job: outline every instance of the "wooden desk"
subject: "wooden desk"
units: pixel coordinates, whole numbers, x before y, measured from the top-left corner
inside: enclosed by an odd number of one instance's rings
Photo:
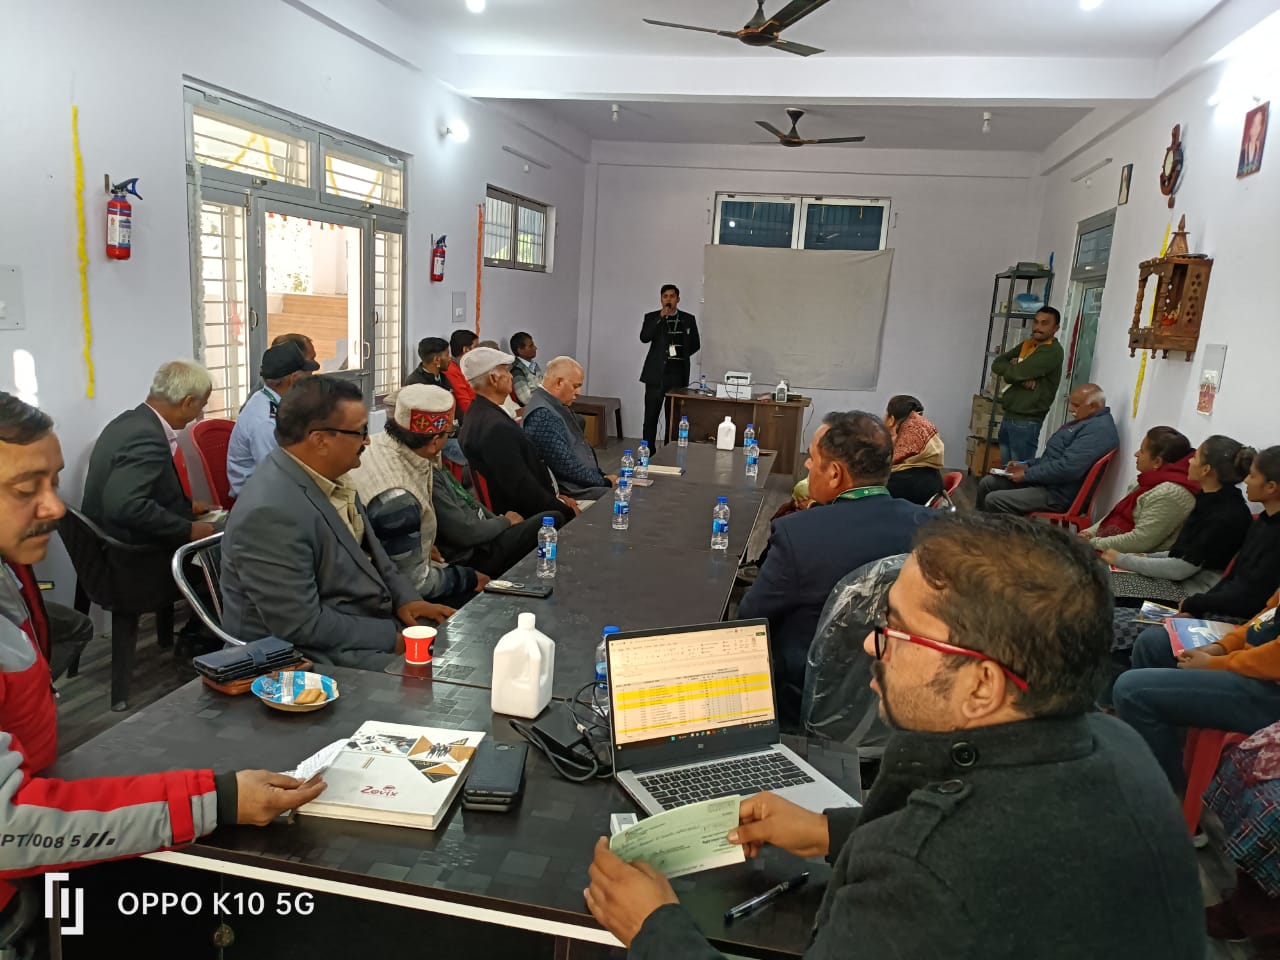
[[[607,447],[608,431],[607,417],[612,413],[619,440],[623,438],[623,429],[619,398],[585,395],[580,395],[571,405],[572,410],[581,414],[598,418],[596,436],[588,436],[593,447]]]
[[[671,406],[667,420],[669,443],[676,440],[678,422],[683,415],[690,419],[690,441],[715,440],[717,427],[727,415],[731,417],[737,428],[737,443],[741,445],[743,433],[748,423],[754,424],[757,442],[761,448],[778,451],[773,471],[776,475],[790,476],[798,480],[803,473],[805,460],[802,444],[805,410],[811,406],[810,398],[794,399],[781,404],[769,397],[740,400],[705,395],[690,389],[668,391]]]

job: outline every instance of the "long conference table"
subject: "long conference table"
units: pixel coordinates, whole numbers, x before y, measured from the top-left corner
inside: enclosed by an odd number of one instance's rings
[[[303,934],[313,920],[279,914],[279,905],[298,907],[300,893],[317,898],[314,923],[369,924],[370,949],[383,953],[411,948],[446,957],[506,955],[555,958],[604,956],[618,942],[592,919],[581,898],[594,843],[608,832],[610,814],[637,810],[611,779],[576,784],[560,777],[540,753],[530,750],[523,799],[513,813],[463,811],[458,800],[435,831],[300,816],[262,828],[224,827],[184,848],[73,872],[88,885],[86,937],[63,937],[63,957],[101,953],[97,933],[139,945],[162,935],[170,952],[178,941],[184,956],[222,956],[212,944],[232,939],[246,957],[290,928]],[[490,651],[521,610],[530,609],[557,644],[555,697],[570,698],[594,675],[594,649],[604,622],[635,629],[719,620],[733,582],[735,568],[763,499],[768,457],[755,481],[744,478],[742,456],[694,446],[679,454],[687,472],[636,491],[630,531],[612,531],[608,503],[590,508],[561,531],[561,558],[552,598],[533,600],[485,594],[457,613],[438,639],[433,669],[425,676],[403,668],[384,673],[324,667],[340,686],[339,700],[314,714],[273,712],[251,695],[228,697],[194,680],[60,759],[50,774],[67,779],[194,767],[286,769],[368,720],[480,730],[506,742],[520,739],[490,707]],[[797,957],[804,950],[829,871],[827,865],[768,848],[755,860],[673,881],[682,902],[714,945],[735,955],[767,958]],[[141,889],[203,896],[197,913],[159,918],[126,911],[103,893]],[[785,742],[856,797],[860,796],[856,752],[790,736]],[[723,921],[724,910],[806,869],[813,874],[808,886],[731,925]],[[728,496],[733,513],[729,556],[711,555],[710,510],[718,495]],[[484,929],[486,947],[456,943],[458,923]],[[455,925],[444,943],[427,935],[447,922]],[[533,576],[530,557],[507,577]],[[214,918],[209,908],[220,891],[225,914]],[[243,905],[266,904],[258,914]],[[676,462],[676,450],[659,459]]]

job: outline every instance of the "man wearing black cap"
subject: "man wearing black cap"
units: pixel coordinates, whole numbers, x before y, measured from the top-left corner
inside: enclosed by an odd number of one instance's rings
[[[238,497],[241,488],[252,474],[256,466],[277,444],[275,434],[276,409],[281,399],[299,379],[319,369],[319,364],[307,358],[295,342],[285,341],[264,351],[259,372],[265,384],[252,394],[241,410],[229,441],[227,457],[227,472],[230,496]]]

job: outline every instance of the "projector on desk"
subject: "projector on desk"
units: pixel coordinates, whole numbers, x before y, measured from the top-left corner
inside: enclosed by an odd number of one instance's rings
[[[752,400],[751,393],[752,376],[751,372],[729,371],[725,373],[724,382],[716,384],[716,397],[721,398],[727,398],[745,400]]]

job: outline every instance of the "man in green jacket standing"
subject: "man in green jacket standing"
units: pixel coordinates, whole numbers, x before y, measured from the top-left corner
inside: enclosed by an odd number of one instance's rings
[[[1046,305],[1036,312],[1032,326],[1031,337],[1019,345],[999,355],[992,363],[992,371],[1004,379],[1008,385],[998,399],[1005,413],[998,434],[1002,464],[1028,461],[1035,456],[1044,419],[1054,402],[1062,374],[1064,351],[1056,337],[1060,324],[1060,312]]]

